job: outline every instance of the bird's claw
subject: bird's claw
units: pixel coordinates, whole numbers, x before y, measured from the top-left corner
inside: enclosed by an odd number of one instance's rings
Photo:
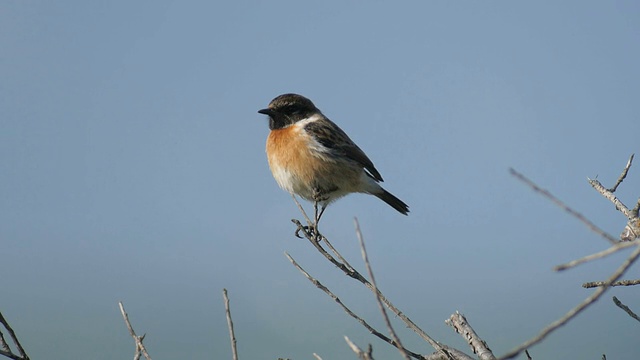
[[[302,225],[299,220],[294,219],[290,220],[296,225],[297,225],[297,229],[295,231],[294,235],[298,238],[302,239],[304,237],[300,236],[300,231],[303,231],[305,235],[308,239],[313,239],[318,242],[322,239],[322,235],[317,231],[317,225]]]

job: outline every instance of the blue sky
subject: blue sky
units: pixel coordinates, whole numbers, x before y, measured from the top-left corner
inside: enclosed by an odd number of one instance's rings
[[[385,179],[385,187],[412,207],[406,218],[372,196],[352,195],[332,205],[323,218],[323,232],[356,264],[360,264],[352,217],[359,217],[379,286],[406,313],[436,339],[470,353],[462,339],[443,323],[459,309],[498,355],[527,339],[589,294],[580,284],[609,276],[625,254],[556,275],[552,266],[603,249],[607,243],[508,175],[508,167],[517,169],[617,236],[625,224],[624,218],[587,184],[586,177],[596,177],[611,187],[631,153],[639,153],[640,7],[633,1],[499,2],[390,2],[330,1],[319,3],[292,1],[250,2],[168,1],[98,2],[3,1],[0,5],[0,187],[1,311],[10,320],[32,358],[69,359],[130,358],[134,348],[118,312],[117,301],[123,301],[138,333],[148,333],[145,341],[154,359],[230,358],[221,289],[229,289],[241,358],[311,358],[314,352],[325,358],[354,358],[342,339],[345,334],[364,347],[370,341],[378,358],[395,358],[397,353],[373,337],[298,273],[283,255],[285,251],[370,322],[383,329],[374,298],[328,264],[306,242],[295,239],[289,218],[301,218],[289,195],[279,189],[270,174],[264,152],[268,121],[256,111],[282,92],[297,92],[310,98],[368,154]],[[612,294],[640,312],[640,296],[635,288],[614,289],[600,302],[531,351],[534,358],[623,358],[639,353],[633,336],[638,326],[611,302]],[[633,204],[640,194],[640,167],[634,167],[617,193],[624,203]],[[430,353],[431,349],[398,323],[401,340],[415,352]],[[626,277],[637,278],[637,266]]]

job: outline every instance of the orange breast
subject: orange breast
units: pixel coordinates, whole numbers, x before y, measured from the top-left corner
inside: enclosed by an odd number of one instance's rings
[[[352,192],[369,192],[375,190],[379,187],[363,170],[361,165],[354,162],[339,159],[322,150],[322,146],[306,133],[300,123],[281,129],[272,130],[267,139],[266,150],[269,164],[273,175],[280,187],[289,192],[300,196],[313,202],[317,190],[327,192],[322,195],[328,196],[329,201]]]
[[[310,137],[297,125],[293,125],[282,129],[271,130],[267,140],[266,149],[268,160],[273,176],[281,187],[290,192],[306,197],[311,196],[314,181],[320,175],[327,164],[309,150]]]

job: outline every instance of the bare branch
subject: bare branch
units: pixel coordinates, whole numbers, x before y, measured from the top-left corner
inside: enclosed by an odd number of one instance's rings
[[[134,358],[136,360],[140,358],[141,354],[143,354],[147,360],[152,360],[148,353],[143,343],[143,338],[144,340],[145,335],[137,336],[133,329],[128,317],[128,314],[126,313],[122,302],[118,302],[120,310],[125,322],[131,336],[133,337],[136,347]]]
[[[587,218],[564,203],[546,190],[541,188],[532,181],[512,168],[509,168],[510,174],[530,187],[536,192],[542,195],[564,210],[569,214],[577,219],[587,226],[591,230],[613,244],[618,243],[619,241],[587,219]]]
[[[399,345],[393,340],[376,330],[363,319],[356,314],[351,310],[333,293],[326,287],[302,268],[288,253],[285,253],[286,256],[293,265],[309,280],[319,289],[326,293],[330,297],[350,316],[355,319],[374,335],[386,342],[397,348]],[[420,354],[411,351],[407,349],[404,349],[406,353],[417,359],[423,359],[424,357]]]
[[[291,194],[292,197],[294,201],[298,207],[300,211],[303,215],[309,226],[312,226],[313,224],[307,215],[304,209],[297,199],[294,194]]]
[[[230,310],[229,300],[226,287],[225,289],[224,287],[223,292],[224,304],[230,338],[232,351],[232,356],[233,360],[238,360],[237,348],[236,344],[237,342],[235,336],[234,330],[233,323]]]
[[[386,325],[393,340],[398,344],[397,348],[402,356],[406,359],[409,360],[409,356],[405,352],[400,340],[392,326],[381,299],[380,298],[378,289],[371,266],[369,261],[361,231],[357,218],[354,218],[354,222],[356,234],[360,245],[362,256],[364,262],[372,285],[374,289],[375,298],[381,312]]]
[[[617,281],[609,285],[610,286],[631,286],[640,284],[640,280],[635,279],[637,280],[625,280]],[[583,283],[582,286],[584,288],[591,288],[604,286],[606,283],[603,281],[594,281],[596,282],[591,282]]]
[[[525,354],[526,354],[528,360],[532,360],[532,358],[529,353],[528,350],[525,350]]]
[[[457,333],[461,334],[468,343],[474,354],[478,355],[479,359],[484,360],[495,360],[496,358],[484,340],[479,337],[468,323],[465,317],[457,311],[453,314],[444,322],[448,325],[454,328]]]
[[[633,216],[637,218],[639,216],[640,210],[640,198],[639,198],[635,206],[631,211]],[[638,226],[640,226],[639,224]]]
[[[609,288],[609,285],[619,279],[624,273],[637,259],[640,255],[640,245],[634,251],[606,281],[606,284],[596,290],[588,297],[574,308],[572,309],[559,319],[553,322],[546,327],[536,336],[502,356],[500,359],[510,359],[516,356],[526,349],[540,342],[552,332],[566,323],[573,318],[590,305],[599,299],[602,294]]]
[[[4,326],[16,347],[18,351],[18,354],[14,354],[4,339],[4,335],[0,331],[0,347],[2,347],[2,350],[0,350],[0,354],[14,360],[29,360],[29,357],[20,343],[14,331],[0,311],[0,323]]]
[[[625,305],[618,299],[614,296],[613,299],[614,304],[623,310],[630,316],[635,319],[635,320],[640,321],[640,319],[630,308]]]
[[[598,192],[603,196],[613,203],[618,211],[622,212],[628,219],[632,219],[633,217],[630,211],[614,194],[614,193],[604,187],[598,180],[594,179],[588,179],[589,184]]]
[[[302,232],[310,243],[333,264],[346,274],[348,276],[360,282],[373,292],[378,293],[383,303],[411,329],[438,351],[446,352],[441,344],[440,344],[432,338],[403,313],[390,302],[379,289],[374,289],[371,283],[354,268],[338,261],[332,256],[321,246],[319,241],[315,241],[314,234],[308,232],[298,220],[292,219],[292,222],[298,226],[298,230]],[[326,238],[322,237],[325,242],[328,242]],[[337,252],[334,248],[333,252]],[[342,258],[340,254],[338,258]]]
[[[623,249],[634,246],[640,245],[640,240],[636,241],[630,242],[618,242],[613,246],[609,248],[604,250],[564,264],[559,265],[554,268],[554,271],[562,271],[586,262],[605,257]]]
[[[620,236],[621,241],[631,241],[639,237],[640,237],[640,220],[639,216],[640,208],[640,198],[633,209],[629,210],[614,194],[614,193],[618,187],[626,177],[633,160],[635,154],[632,154],[627,163],[620,176],[613,187],[609,189],[607,189],[597,180],[588,179],[591,186],[603,196],[613,203],[618,211],[622,212],[625,216],[629,220]]]
[[[634,159],[634,154],[631,154],[630,158],[629,158],[627,163],[621,174],[612,188],[608,189],[608,191],[612,193],[616,191],[618,187],[626,177],[630,167],[631,167],[633,159]]]
[[[366,360],[373,360],[372,351],[372,347],[370,343],[366,352],[365,351],[361,349],[355,344],[346,336],[345,335],[345,340],[351,349],[358,355],[359,359]]]
[[[313,353],[313,356],[318,360],[322,360],[322,358],[320,356],[315,353]]]

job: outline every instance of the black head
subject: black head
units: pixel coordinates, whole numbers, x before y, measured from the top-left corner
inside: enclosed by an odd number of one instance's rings
[[[258,113],[269,115],[269,127],[271,130],[283,128],[296,122],[310,117],[315,114],[319,114],[320,112],[310,100],[300,95],[291,93],[278,96],[271,101],[266,109],[259,110]]]

